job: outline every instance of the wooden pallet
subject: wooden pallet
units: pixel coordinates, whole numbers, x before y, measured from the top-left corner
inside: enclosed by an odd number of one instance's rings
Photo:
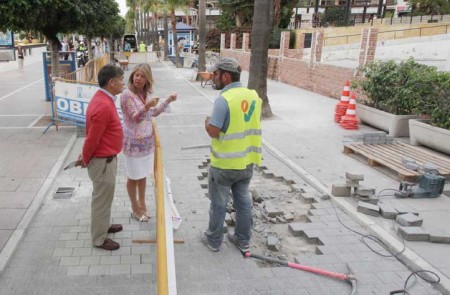
[[[344,154],[359,154],[367,158],[369,166],[384,166],[398,173],[401,180],[413,181],[415,180],[424,173],[422,166],[425,163],[431,163],[438,167],[439,174],[450,180],[450,158],[448,157],[436,154],[422,148],[413,146],[399,142],[391,144],[383,144],[375,145],[359,143],[348,143],[344,144]],[[419,171],[415,171],[407,168],[401,161],[405,158],[412,159],[421,167]]]

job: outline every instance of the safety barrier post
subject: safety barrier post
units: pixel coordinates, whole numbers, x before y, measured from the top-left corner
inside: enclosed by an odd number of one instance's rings
[[[155,191],[157,207],[156,213],[157,241],[157,287],[158,295],[164,295],[168,294],[168,274],[167,259],[166,236],[164,193],[164,177],[162,161],[162,151],[159,134],[154,119],[152,121],[155,142],[154,167],[155,187]]]

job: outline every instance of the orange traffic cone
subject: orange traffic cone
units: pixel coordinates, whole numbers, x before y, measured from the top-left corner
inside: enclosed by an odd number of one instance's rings
[[[350,99],[349,96],[349,92],[350,88],[349,85],[349,81],[346,81],[346,82],[343,89],[341,98],[339,103],[336,104],[335,110],[335,114],[334,118],[335,122],[339,123],[341,120],[342,116],[345,116],[348,105]]]
[[[345,129],[349,129],[354,130],[359,129],[359,120],[356,116],[356,97],[355,93],[352,93],[351,96],[346,113],[346,115],[341,118],[340,125]]]

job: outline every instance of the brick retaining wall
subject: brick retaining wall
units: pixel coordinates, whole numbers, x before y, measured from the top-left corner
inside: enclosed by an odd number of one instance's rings
[[[310,61],[306,62],[302,61],[303,53],[303,49],[289,49],[289,32],[283,32],[280,49],[269,49],[268,74],[268,79],[276,80],[323,95],[339,99],[346,81],[355,79],[354,75],[355,69],[324,64],[320,62],[323,45],[323,32],[317,31],[313,38]],[[360,64],[366,64],[373,60],[377,36],[378,30],[365,29],[363,34],[367,37],[361,39],[361,49]],[[243,70],[249,71],[250,59],[250,50],[244,41],[244,49],[240,48],[231,49],[229,48],[224,48],[225,40],[220,40],[224,47],[221,47],[221,57],[233,57],[238,60]],[[236,37],[231,34],[232,46]],[[244,36],[244,40],[248,40],[249,36]],[[304,37],[298,42],[304,42]],[[222,38],[224,39],[226,35],[222,34]]]

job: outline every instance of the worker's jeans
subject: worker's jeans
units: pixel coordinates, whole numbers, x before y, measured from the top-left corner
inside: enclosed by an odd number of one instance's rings
[[[248,191],[250,181],[253,174],[253,164],[247,166],[245,170],[225,170],[212,167],[209,168],[209,197],[211,202],[209,214],[210,216],[208,229],[206,235],[211,245],[217,248],[221,245],[223,238],[223,228],[226,212],[226,207],[229,199],[230,189],[232,193],[233,203],[236,210],[236,221],[235,234],[237,239],[240,243],[245,245],[249,243],[251,236],[251,230],[253,225],[252,212],[252,203],[250,195]]]

